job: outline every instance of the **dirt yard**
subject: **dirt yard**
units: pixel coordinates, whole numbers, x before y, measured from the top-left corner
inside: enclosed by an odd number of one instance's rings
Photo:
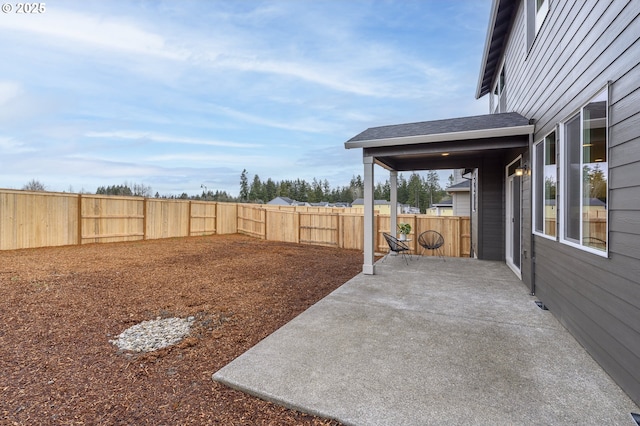
[[[231,235],[76,246],[0,252],[0,424],[31,425],[121,424],[132,425],[254,425],[334,425],[338,423],[296,412],[228,388],[211,380],[212,374],[362,270],[361,252],[322,247],[270,242],[237,235]],[[138,354],[121,351],[109,341],[131,326],[149,319],[189,316],[196,318],[191,335],[177,345],[153,352]]]

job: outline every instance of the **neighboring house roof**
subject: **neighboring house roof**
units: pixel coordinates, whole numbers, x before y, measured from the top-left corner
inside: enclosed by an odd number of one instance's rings
[[[493,0],[487,32],[484,50],[476,93],[476,100],[491,92],[494,79],[504,51],[517,7],[519,2],[512,0]]]
[[[401,124],[369,128],[344,143],[346,148],[362,148],[384,146],[418,144],[436,142],[477,139],[506,136],[527,135],[533,132],[533,126],[528,119],[517,113],[510,113],[492,114]]]
[[[352,206],[357,205],[364,205],[364,199],[362,198],[357,198],[352,202]],[[389,205],[390,203],[389,201],[383,200],[374,200],[374,205]]]
[[[291,198],[279,196],[269,201],[267,204],[278,205],[291,205],[295,202]]]
[[[441,200],[439,203],[435,203],[431,206],[433,207],[444,208],[449,207],[453,207],[453,200],[450,198],[449,198]]]
[[[470,190],[470,183],[469,179],[464,181],[460,182],[449,187],[444,190],[447,192],[469,192]]]

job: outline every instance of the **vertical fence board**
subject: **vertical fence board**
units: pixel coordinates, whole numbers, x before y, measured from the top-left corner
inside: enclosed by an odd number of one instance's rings
[[[140,240],[144,238],[144,199],[137,197],[108,197],[97,195],[82,195],[80,211],[82,233],[81,238],[81,244],[92,243],[103,243]]]
[[[147,199],[147,212],[146,231],[147,239],[155,239],[177,237],[189,236],[189,224],[190,220],[189,213],[189,201],[177,200],[155,199]]]
[[[233,234],[238,232],[238,205],[235,203],[217,203],[216,226],[217,234]]]
[[[340,246],[340,238],[339,234],[340,224],[339,215],[329,212],[323,213],[319,212],[315,213],[309,212],[304,213],[298,213],[299,217],[299,242],[307,244],[331,246]]]
[[[294,242],[298,242],[298,228],[296,225],[299,213],[286,211],[277,211],[269,209],[270,210],[264,210],[267,227],[266,225],[266,239],[271,241]]]
[[[259,238],[265,238],[266,232],[266,211],[258,205],[250,204],[239,204],[237,207],[237,232]]]
[[[73,244],[77,241],[77,196],[68,194],[3,190],[0,194],[0,250],[36,247],[68,245]]]
[[[217,231],[217,209],[218,203],[203,202],[197,201],[191,201],[189,235],[194,236],[215,234]]]
[[[341,227],[343,234],[343,248],[349,249],[364,250],[364,245],[363,237],[364,231],[364,215],[351,213],[349,214],[340,215],[342,220]]]

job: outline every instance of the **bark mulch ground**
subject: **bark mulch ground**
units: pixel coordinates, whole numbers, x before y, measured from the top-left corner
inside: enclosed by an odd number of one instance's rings
[[[0,252],[0,424],[33,425],[48,424],[65,425],[88,424],[162,425],[211,424],[236,425],[337,425],[335,421],[315,417],[284,408],[228,388],[211,380],[212,374],[359,272],[362,264],[362,252],[324,247],[270,242],[238,235],[214,236],[8,251]],[[197,318],[191,335],[177,345],[145,354],[137,354],[121,351],[108,341],[133,325],[149,319],[189,316]]]

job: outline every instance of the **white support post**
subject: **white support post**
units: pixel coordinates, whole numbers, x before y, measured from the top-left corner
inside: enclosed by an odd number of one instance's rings
[[[374,204],[374,157],[363,157],[364,171],[364,255],[363,272],[366,276],[375,274],[375,253]]]
[[[398,172],[395,170],[391,170],[390,173],[390,230],[390,234],[393,236],[397,236],[397,215],[398,217],[397,208],[397,178]]]

